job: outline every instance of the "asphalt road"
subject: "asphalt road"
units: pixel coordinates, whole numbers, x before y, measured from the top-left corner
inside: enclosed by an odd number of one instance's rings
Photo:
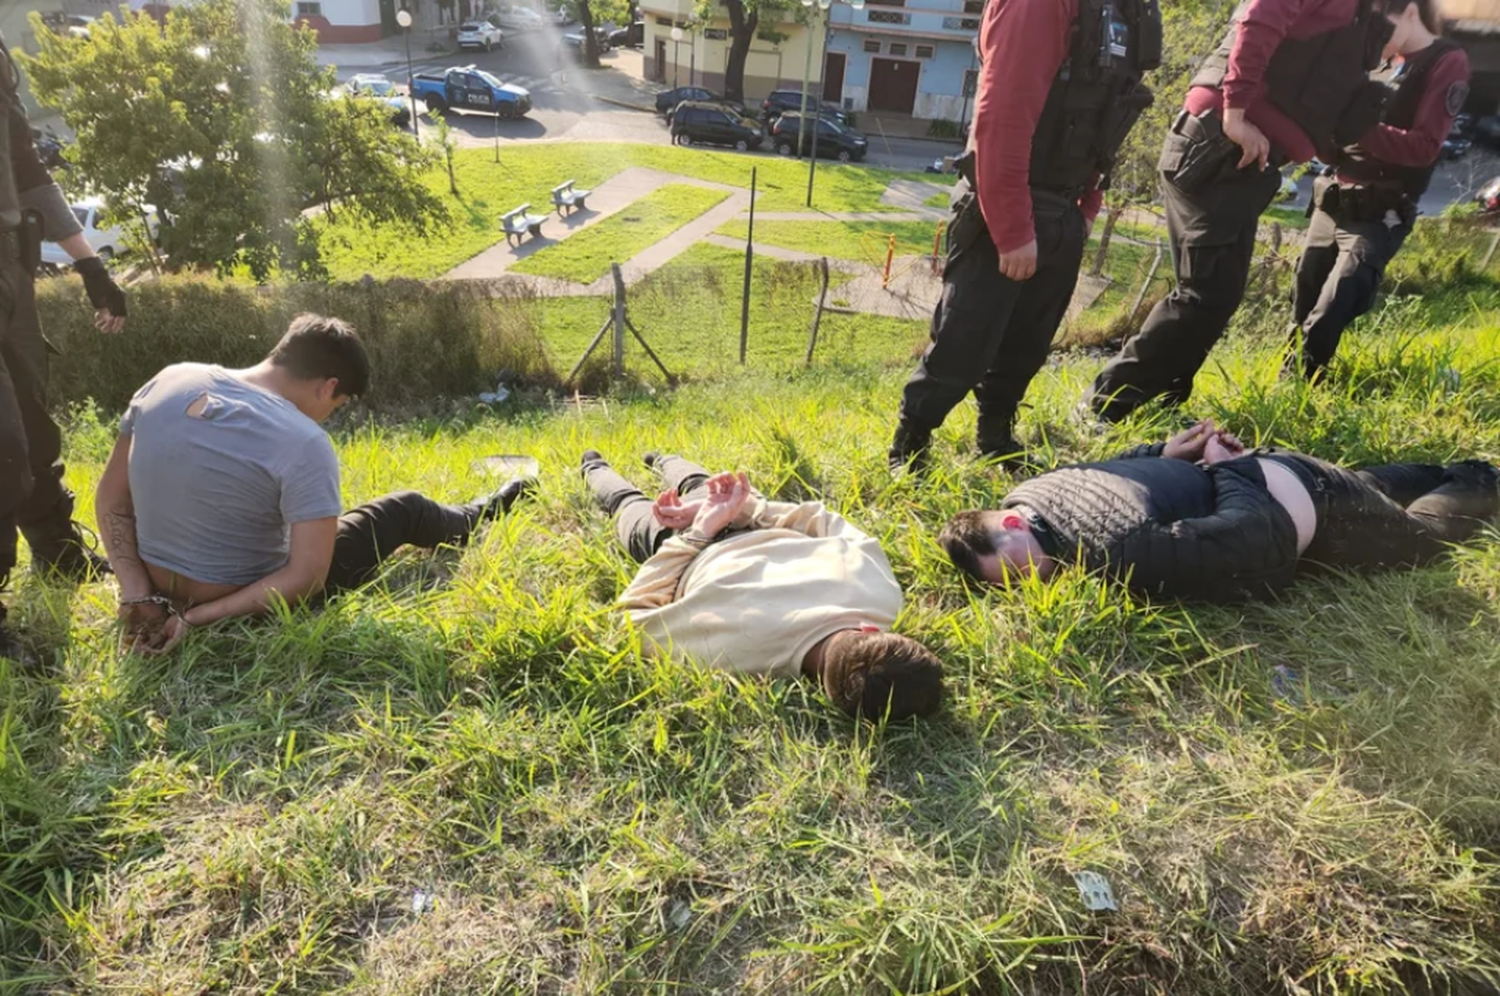
[[[563,82],[564,61],[572,82],[588,79],[571,53],[561,57],[558,35],[539,32],[508,36],[505,49],[487,53],[472,51],[436,59],[429,56],[413,61],[416,72],[436,70],[450,66],[472,64],[531,92],[534,108],[523,120],[499,121],[492,115],[451,113],[448,122],[461,146],[492,146],[498,133],[501,143],[516,141],[556,140],[579,141],[621,141],[670,144],[670,135],[661,116],[625,108],[572,91]],[[871,148],[867,164],[902,170],[921,170],[957,145],[910,139],[888,139],[870,134]],[[338,67],[341,81],[359,72],[383,72],[399,84],[405,82],[405,60],[380,66]],[[424,128],[432,121],[423,109],[420,122]],[[745,153],[747,157],[774,155],[774,153]]]

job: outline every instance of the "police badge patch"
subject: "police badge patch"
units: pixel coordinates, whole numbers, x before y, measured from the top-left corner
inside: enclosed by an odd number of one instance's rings
[[[1445,107],[1446,113],[1450,116],[1456,116],[1462,109],[1469,93],[1469,85],[1465,82],[1455,82],[1447,89]]]

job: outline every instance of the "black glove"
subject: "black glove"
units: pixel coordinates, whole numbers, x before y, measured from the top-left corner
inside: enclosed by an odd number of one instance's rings
[[[82,278],[91,304],[97,309],[108,309],[113,316],[121,318],[127,317],[126,300],[123,290],[116,284],[101,259],[96,256],[74,262],[74,269]]]

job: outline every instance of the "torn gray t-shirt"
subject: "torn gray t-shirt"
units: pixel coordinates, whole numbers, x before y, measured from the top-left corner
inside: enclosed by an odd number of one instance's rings
[[[121,434],[134,436],[129,461],[129,478],[136,518],[138,548],[143,560],[202,582],[239,585],[251,584],[286,565],[291,524],[339,515],[342,510],[338,463],[330,439],[320,426],[283,397],[250,384],[219,366],[187,363],[167,367],[137,392],[120,424]]]

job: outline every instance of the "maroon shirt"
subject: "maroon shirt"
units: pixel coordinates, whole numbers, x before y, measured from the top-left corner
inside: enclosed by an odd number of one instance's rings
[[[1291,162],[1305,162],[1317,156],[1316,145],[1306,132],[1269,101],[1263,81],[1268,63],[1284,38],[1300,40],[1348,26],[1355,16],[1357,0],[1251,0],[1238,22],[1231,50],[1228,70],[1221,88],[1196,87],[1190,90],[1185,101],[1186,110],[1196,115],[1208,110],[1219,112],[1225,107],[1245,110],[1246,119],[1264,133],[1274,149],[1287,156]]]
[[[1049,91],[1068,55],[1078,11],[1077,0],[991,0],[986,6],[979,36],[979,53],[982,61],[972,128],[972,143],[975,153],[976,190],[982,215],[997,250],[1002,254],[1017,250],[1035,238],[1030,181],[1032,142]],[[1098,211],[1103,197],[1096,184],[1078,203],[1090,225]]]
[[[1460,49],[1454,49],[1441,56],[1429,71],[1412,127],[1405,130],[1385,124],[1378,125],[1360,140],[1359,146],[1372,156],[1391,165],[1413,167],[1426,167],[1436,162],[1444,142],[1452,128],[1456,112],[1448,110],[1448,94],[1456,84],[1466,84],[1470,75],[1470,65],[1466,53]]]

